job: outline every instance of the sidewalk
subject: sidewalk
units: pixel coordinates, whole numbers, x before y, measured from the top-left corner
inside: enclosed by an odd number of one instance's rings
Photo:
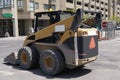
[[[16,39],[21,40],[22,40],[26,38],[26,36],[20,36],[16,37],[4,37],[0,38],[0,40],[18,40]]]

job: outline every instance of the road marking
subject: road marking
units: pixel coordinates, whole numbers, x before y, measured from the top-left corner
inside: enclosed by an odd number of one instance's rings
[[[0,74],[9,75],[13,75],[14,73],[6,71],[0,71]]]

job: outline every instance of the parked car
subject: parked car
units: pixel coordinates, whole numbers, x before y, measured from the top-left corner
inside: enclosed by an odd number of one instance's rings
[[[120,25],[117,25],[116,28],[116,30],[120,30]]]

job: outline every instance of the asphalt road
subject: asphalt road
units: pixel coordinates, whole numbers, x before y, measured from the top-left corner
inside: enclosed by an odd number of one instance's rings
[[[53,77],[54,76],[50,76],[43,74],[39,68],[38,69],[34,69],[27,71],[29,70],[23,70],[17,66],[13,66],[5,64],[4,65],[3,59],[9,54],[13,51],[18,51],[22,46],[23,41],[25,37],[20,37],[16,38],[0,38],[0,80],[39,80],[52,79],[56,80],[57,79],[62,79],[67,80],[65,79],[78,80],[119,80],[120,78],[120,38],[115,39],[111,40],[109,40],[99,41],[99,55],[97,60],[93,62],[88,64],[83,68],[69,69],[65,69],[65,71],[63,73]]]

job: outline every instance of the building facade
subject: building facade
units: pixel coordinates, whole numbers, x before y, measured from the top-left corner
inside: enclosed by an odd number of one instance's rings
[[[115,0],[0,0],[0,36],[4,36],[4,35],[7,29],[8,33],[9,31],[10,36],[17,36],[26,35],[29,31],[30,28],[33,27],[34,18],[34,14],[35,12],[48,11],[51,7],[52,9],[53,10],[75,10],[79,8],[81,8],[85,10],[97,11],[101,11],[104,19],[108,19],[110,17],[114,15],[115,16],[120,16],[120,5],[116,3],[118,2]],[[12,16],[11,18],[7,18],[2,15],[7,13],[8,14],[12,14]],[[95,14],[90,14],[93,15]]]
[[[103,12],[102,13],[103,18],[107,18],[108,16],[108,0],[77,0],[75,1],[71,0],[67,0],[66,5],[67,5],[66,8],[69,9],[74,9],[75,6],[76,10],[78,8],[82,8],[84,10],[99,11]],[[72,5],[70,4],[72,3]],[[73,1],[74,2],[72,2],[72,1]]]
[[[26,35],[29,31],[30,28],[33,27],[34,13],[37,12],[44,11],[48,11],[49,7],[49,0],[43,0],[45,1],[39,0],[0,0],[0,35],[1,37],[5,35],[6,29],[7,26],[7,31],[9,32],[10,36],[17,36]],[[57,0],[51,0],[52,2],[51,8],[54,10],[57,10],[58,6],[57,8],[57,5],[61,5],[57,2],[55,1]],[[11,14],[14,15],[10,18],[3,17],[3,14]]]

